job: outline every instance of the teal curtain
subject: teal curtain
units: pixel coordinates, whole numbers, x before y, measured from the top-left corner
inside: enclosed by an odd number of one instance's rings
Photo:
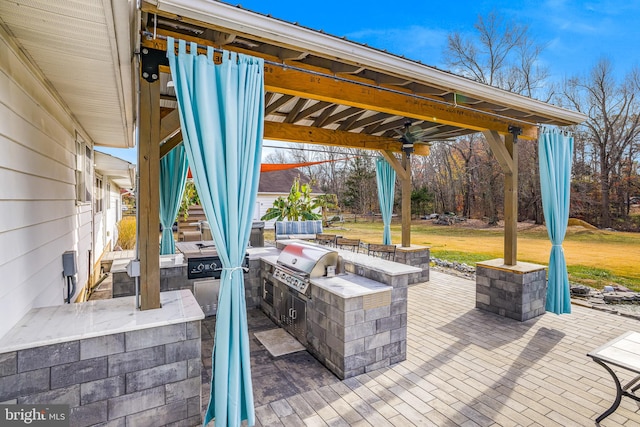
[[[545,220],[549,237],[552,244],[549,262],[546,310],[558,314],[571,313],[570,293],[566,263],[562,246],[568,223],[570,199],[570,183],[572,159],[574,140],[572,136],[553,128],[543,128],[539,136],[539,161],[542,201]]]
[[[378,191],[378,197],[384,226],[383,239],[383,244],[388,245],[392,244],[391,233],[390,227],[392,215],[394,200],[396,173],[392,166],[383,158],[379,157],[376,161],[376,176]]]
[[[160,220],[162,227],[162,233],[160,254],[171,254],[175,253],[175,244],[172,228],[179,210],[187,176],[187,159],[183,144],[180,144],[174,148],[160,160]]]
[[[220,286],[213,353],[211,395],[204,424],[215,418],[216,426],[239,426],[244,419],[251,426],[255,424],[254,407],[249,355],[249,343],[242,263],[250,236],[253,212],[256,201],[260,167],[264,112],[264,92],[263,59],[224,51],[221,64],[214,64],[212,47],[208,49],[207,55],[196,55],[197,46],[193,42],[187,55],[184,41],[179,41],[179,53],[175,55],[174,40],[168,37],[167,52],[176,92],[185,147],[195,184],[209,224],[223,267]]]

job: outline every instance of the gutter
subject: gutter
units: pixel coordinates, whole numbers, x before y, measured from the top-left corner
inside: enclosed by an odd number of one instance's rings
[[[132,64],[133,58],[134,39],[131,32],[135,30],[135,3],[131,1],[107,0],[102,0],[105,13],[106,24],[109,29],[110,39],[111,55],[117,88],[124,131],[124,137],[127,148],[133,148],[135,144],[133,136],[134,130],[134,105],[133,68]]]
[[[587,116],[581,113],[563,108],[487,85],[372,48],[267,16],[218,1],[204,0],[155,0],[158,10],[208,23],[223,28],[292,46],[327,57],[346,61],[372,69],[390,73],[473,97],[496,102],[513,108],[556,119],[572,124],[577,124],[586,120]]]

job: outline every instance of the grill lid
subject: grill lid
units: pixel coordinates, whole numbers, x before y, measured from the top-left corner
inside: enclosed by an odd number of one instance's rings
[[[278,258],[277,263],[295,271],[299,271],[303,274],[313,278],[321,277],[325,275],[327,266],[336,266],[338,262],[338,252],[319,246],[301,242],[299,243],[293,243],[289,244],[283,249]]]

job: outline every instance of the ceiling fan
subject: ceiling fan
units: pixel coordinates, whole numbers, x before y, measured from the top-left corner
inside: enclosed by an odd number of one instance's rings
[[[409,156],[413,151],[414,143],[424,143],[430,146],[436,141],[442,140],[442,138],[428,138],[428,135],[436,130],[436,127],[424,128],[418,125],[414,125],[411,121],[407,120],[404,124],[404,126],[401,130],[397,128],[393,130],[400,136],[400,140],[402,143],[402,150]]]

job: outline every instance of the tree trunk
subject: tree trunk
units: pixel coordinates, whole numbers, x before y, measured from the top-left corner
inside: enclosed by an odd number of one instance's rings
[[[610,192],[609,171],[606,160],[606,154],[604,149],[600,149],[600,163],[601,173],[600,171],[601,179],[600,185],[601,195],[601,228],[607,228],[611,227],[610,204]]]

